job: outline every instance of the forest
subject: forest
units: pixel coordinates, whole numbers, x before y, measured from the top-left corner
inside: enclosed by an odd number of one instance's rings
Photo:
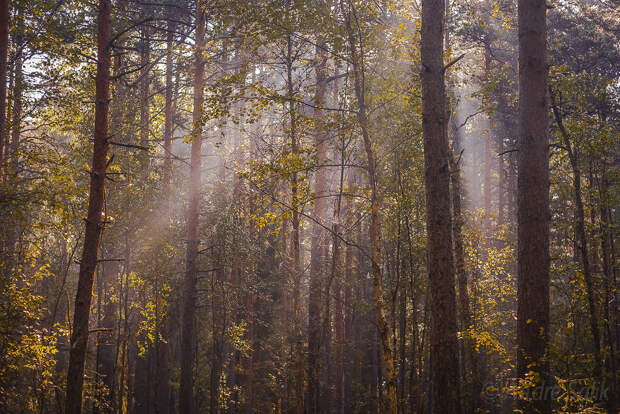
[[[618,0],[0,0],[0,414],[486,414],[620,413],[620,310],[618,201],[620,197],[620,12]]]

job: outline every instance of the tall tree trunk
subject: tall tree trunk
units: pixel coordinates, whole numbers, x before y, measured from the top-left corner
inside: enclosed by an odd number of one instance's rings
[[[332,413],[332,394],[334,395],[336,413],[341,413],[343,408],[343,381],[344,369],[343,354],[344,350],[343,333],[344,328],[342,294],[342,266],[340,238],[340,222],[345,166],[344,148],[340,158],[341,164],[339,186],[339,191],[336,201],[333,215],[334,221],[332,228],[332,259],[330,277],[325,290],[325,312],[323,324],[323,335],[326,345],[324,355],[324,363],[326,370],[326,381],[324,390],[325,400],[323,412]],[[335,304],[334,317],[335,343],[335,363],[330,365],[331,324],[329,317],[330,289],[332,283],[335,283],[334,290],[334,300]],[[335,364],[335,369],[331,368]],[[333,382],[333,390],[331,385]]]
[[[104,198],[104,187],[107,163],[108,139],[109,78],[110,74],[110,36],[111,4],[110,0],[100,0],[98,12],[98,55],[96,81],[94,147],[90,177],[88,215],[86,221],[84,243],[80,266],[77,291],[75,301],[69,364],[67,375],[67,391],[66,414],[81,414],[85,359],[89,332],[89,322],[92,294],[94,272],[97,265],[98,253],[103,226]]]
[[[471,375],[466,372],[466,377],[471,378],[472,389],[471,400],[471,411],[474,412],[480,407],[480,397],[482,389],[482,385],[480,379],[478,355],[476,348],[476,342],[470,333],[473,328],[473,322],[471,314],[468,287],[468,279],[465,265],[462,227],[464,222],[461,207],[462,194],[461,187],[461,178],[458,160],[451,160],[452,203],[453,218],[452,227],[452,231],[454,239],[454,254],[458,287],[458,295],[462,329],[465,334],[467,348],[466,352],[469,357],[469,361],[471,365]],[[458,130],[453,125],[454,141],[454,153],[460,153],[460,139]]]
[[[504,142],[503,131],[500,131],[497,138],[498,146],[498,173],[499,177],[498,186],[498,219],[497,223],[499,227],[505,223],[505,191],[506,181],[504,161]]]
[[[596,308],[596,295],[594,291],[594,285],[590,263],[585,226],[585,215],[581,189],[581,172],[579,168],[577,154],[577,149],[572,147],[568,132],[564,126],[562,116],[558,108],[552,100],[552,108],[554,117],[559,130],[564,142],[565,148],[568,154],[573,174],[573,186],[575,206],[575,234],[582,264],[588,304],[590,328],[593,340],[594,348],[594,357],[595,361],[594,374],[598,381],[602,381],[602,375],[603,369],[601,356],[600,337]]]
[[[202,0],[196,0],[196,25],[194,59],[194,71],[193,124],[190,163],[189,202],[187,216],[188,227],[186,265],[186,270],[184,282],[181,353],[181,372],[179,396],[181,413],[194,414],[193,379],[193,369],[195,333],[196,289],[198,269],[199,223],[199,211],[201,180],[201,164],[202,128],[201,119],[204,96],[204,60],[206,16]]]
[[[24,50],[23,40],[21,34],[15,37],[16,54],[14,66],[14,79],[12,111],[12,119],[10,123],[11,131],[11,137],[10,144],[6,149],[7,174],[11,174],[14,178],[18,173],[18,163],[19,159],[18,152],[21,136],[21,125],[23,106],[24,84],[23,66],[24,62],[23,54]],[[22,21],[21,17],[17,17],[18,23]]]
[[[426,202],[431,321],[430,349],[431,355],[432,409],[434,413],[460,413],[459,378],[453,371],[458,365],[456,310],[452,248],[449,181],[450,179],[445,85],[444,81],[443,40],[445,0],[422,0],[421,56],[422,105],[424,146]]]
[[[343,382],[345,365],[344,358],[344,325],[343,302],[343,293],[342,278],[340,274],[336,275],[335,293],[334,327],[335,329],[335,355],[336,363],[334,391],[335,411],[338,414],[344,414],[344,380]],[[340,246],[333,249],[334,262],[337,254],[336,253]]]
[[[406,360],[406,344],[407,312],[406,308],[407,304],[407,288],[405,283],[401,288],[399,302],[400,307],[399,312],[399,401],[400,413],[403,414],[407,413],[406,406],[406,373],[407,369]]]
[[[546,352],[549,326],[549,270],[550,266],[549,247],[549,196],[548,123],[547,80],[548,68],[546,58],[546,0],[518,0],[519,70],[519,128],[518,165],[518,270],[517,343],[517,371],[519,378],[524,378],[529,371],[534,372],[530,379],[539,384],[548,383]],[[550,413],[550,400],[541,398],[536,401],[519,400],[520,408],[529,413]]]
[[[165,89],[164,127],[163,146],[164,151],[163,180],[163,195],[167,224],[169,224],[171,212],[170,206],[171,196],[172,156],[172,142],[175,126],[174,122],[175,106],[174,98],[175,94],[173,78],[174,66],[174,37],[176,26],[173,13],[171,12],[167,23]],[[168,306],[159,325],[158,331],[163,341],[157,338],[156,347],[157,368],[156,385],[156,414],[168,414],[170,410],[170,392],[169,381],[170,377],[169,364],[170,353],[169,342],[170,306]]]
[[[175,125],[174,124],[174,118],[175,110],[173,97],[175,93],[173,80],[174,62],[173,50],[174,48],[174,33],[176,29],[176,22],[173,20],[174,16],[167,22],[166,57],[165,92],[164,127],[163,147],[164,151],[164,201],[166,204],[166,214],[169,215],[170,188],[170,184],[172,172],[172,142]]]
[[[327,145],[324,121],[324,112],[322,108],[325,104],[326,98],[326,67],[327,57],[324,42],[319,42],[315,48],[315,67],[317,90],[314,99],[315,108],[314,113],[314,135],[318,167],[315,177],[314,193],[315,197],[313,212],[313,218],[319,222],[313,223],[311,241],[310,278],[308,308],[308,394],[307,410],[309,414],[317,414],[320,410],[320,383],[319,374],[321,370],[320,362],[321,328],[321,278],[323,263],[323,249],[325,233],[321,225],[324,225],[327,207],[326,193],[327,189],[327,170],[323,165],[327,163]]]
[[[617,412],[618,396],[618,367],[620,364],[620,327],[618,317],[618,303],[617,298],[618,284],[615,271],[615,257],[614,253],[611,210],[609,205],[608,180],[605,163],[599,183],[600,203],[600,212],[601,216],[600,225],[602,244],[603,273],[605,278],[605,298],[604,302],[605,306],[605,319],[606,339],[608,350],[607,366],[608,376],[605,381],[610,384],[610,394],[607,403],[608,414]]]
[[[493,130],[492,119],[488,117],[489,126],[485,134],[483,133],[481,137],[483,141],[483,199],[484,205],[483,228],[483,234],[484,242],[488,248],[490,246],[487,241],[490,235],[492,189],[491,150],[492,139],[491,135]],[[484,76],[487,83],[490,79],[491,75],[490,71],[491,67],[491,60],[490,37],[487,33],[485,37],[484,72]]]
[[[142,25],[140,32],[140,66],[141,66],[139,91],[140,101],[140,130],[139,134],[140,144],[143,147],[148,147],[149,137],[149,115],[150,71],[150,38],[149,40],[150,31],[147,22]],[[143,5],[142,10],[143,18],[148,20],[149,8],[147,5]]]
[[[300,237],[300,218],[298,194],[298,182],[297,173],[293,172],[291,176],[290,183],[291,190],[292,228],[290,252],[292,260],[291,269],[293,284],[294,327],[295,347],[295,410],[297,414],[304,414],[304,379],[305,375],[301,315],[301,276]],[[293,86],[293,64],[292,60],[293,54],[293,44],[290,34],[287,38],[287,52],[286,59],[288,98],[289,96],[290,138],[291,150],[292,154],[298,154],[299,148],[297,133],[297,124],[296,105],[293,99],[294,90]]]
[[[10,19],[10,0],[0,0],[0,170],[1,172],[3,161],[4,145],[8,145],[8,129],[6,124],[7,110],[7,91],[6,87],[7,83],[8,63],[8,46]]]
[[[377,185],[376,161],[371,139],[365,101],[364,56],[359,56],[352,24],[352,3],[348,1],[348,12],[345,8],[344,1],[341,1],[341,8],[345,18],[345,25],[347,32],[351,61],[353,72],[355,94],[358,106],[357,118],[362,135],[367,164],[368,179],[371,189],[370,218],[369,233],[371,252],[371,263],[373,279],[374,305],[379,333],[383,348],[383,355],[386,373],[386,384],[388,396],[388,413],[397,414],[397,401],[396,378],[392,347],[391,331],[386,320],[381,275],[380,213],[379,209],[380,203]]]
[[[354,254],[352,244],[347,244],[345,249],[344,270],[344,324],[343,341],[344,353],[343,357],[344,361],[342,413],[351,414],[353,411],[352,402],[353,383],[353,354],[352,350],[353,346],[353,311],[354,307],[353,298],[353,278],[354,269],[357,269],[354,259]],[[353,222],[353,204],[351,198],[347,197],[345,210],[346,218],[346,228],[349,232],[347,237],[352,238],[353,234],[352,224]],[[350,171],[347,181],[347,191],[352,192],[355,182],[355,174]]]

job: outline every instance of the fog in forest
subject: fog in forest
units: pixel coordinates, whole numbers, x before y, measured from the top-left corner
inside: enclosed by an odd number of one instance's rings
[[[0,0],[0,413],[129,414],[331,414],[618,413],[620,342],[617,220],[620,122],[620,12],[610,0],[255,0],[100,0],[94,1]]]

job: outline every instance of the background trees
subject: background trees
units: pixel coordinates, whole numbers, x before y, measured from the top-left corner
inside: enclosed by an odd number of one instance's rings
[[[98,4],[11,1],[5,83],[7,91],[1,172],[0,405],[4,412],[80,412],[117,413],[229,412],[416,413],[455,411],[509,412],[537,391],[533,381],[515,381],[521,376],[559,387],[545,399],[551,409],[564,412],[615,411],[619,340],[616,266],[618,93],[617,15],[608,2],[561,2],[538,13],[538,24],[546,11],[549,85],[533,89],[550,107],[534,111],[537,117],[551,116],[548,127],[522,112],[526,125],[549,137],[535,152],[548,152],[548,166],[523,167],[525,160],[517,128],[526,94],[519,94],[517,28],[527,28],[514,2],[452,2],[443,15],[443,3],[399,1],[248,2],[240,1],[110,2],[109,120],[107,157],[92,149],[95,120],[97,64],[105,63],[97,53]],[[534,287],[517,247],[533,247],[534,230],[517,229],[518,219],[535,217],[517,205],[522,196],[544,201],[524,179],[542,179],[549,172],[549,312],[544,364],[534,366],[518,361],[518,326],[530,327],[535,319],[516,309],[537,311],[518,297],[518,273],[522,289]],[[105,194],[98,217],[104,225],[101,237],[83,236],[91,189],[93,155],[105,171]],[[95,244],[94,286],[78,291],[93,296],[89,316],[73,303],[84,262],[77,254]],[[80,332],[84,341],[84,376],[68,373],[72,337]],[[82,377],[83,391],[73,387]]]

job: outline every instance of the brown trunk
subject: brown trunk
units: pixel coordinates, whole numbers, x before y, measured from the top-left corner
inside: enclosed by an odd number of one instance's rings
[[[399,412],[403,414],[406,413],[406,386],[405,386],[407,366],[406,365],[406,338],[407,318],[406,314],[407,298],[407,289],[405,283],[401,288],[399,302],[400,307],[399,312],[399,405],[400,409]]]
[[[165,88],[164,130],[163,144],[164,154],[164,176],[163,180],[164,190],[164,200],[166,203],[166,208],[169,209],[170,193],[170,185],[172,170],[172,142],[174,130],[174,114],[175,110],[174,105],[173,63],[174,33],[176,29],[176,23],[170,19],[167,24],[167,38]]]
[[[422,68],[421,74],[422,88],[422,122],[424,137],[425,176],[428,254],[430,286],[431,332],[430,337],[432,396],[432,412],[437,413],[460,413],[459,386],[459,377],[452,372],[458,365],[458,350],[456,336],[456,304],[452,248],[449,182],[450,178],[447,136],[446,102],[444,78],[443,47],[444,14],[445,6],[444,0],[422,0],[421,56]]]
[[[297,414],[303,414],[304,410],[304,361],[303,342],[301,320],[301,296],[300,298],[301,283],[300,232],[300,214],[299,209],[297,173],[293,172],[291,176],[290,184],[291,188],[292,229],[291,240],[291,250],[290,254],[292,259],[291,268],[291,278],[293,281],[293,291],[295,352],[295,366],[296,370],[295,381],[295,410]],[[290,132],[289,131],[292,154],[298,154],[299,150],[298,139],[296,130],[297,126],[296,105],[293,100],[293,69],[292,65],[293,47],[291,35],[287,36],[287,83],[289,99]]]
[[[7,173],[16,176],[18,173],[18,148],[20,144],[21,132],[21,126],[23,103],[24,82],[23,69],[23,41],[20,34],[16,38],[16,56],[14,66],[14,85],[12,93],[12,119],[10,123],[11,129],[11,139],[10,144],[6,149],[6,153]]]
[[[617,413],[618,383],[617,379],[618,373],[618,367],[620,363],[620,332],[618,322],[618,303],[616,298],[616,294],[618,287],[615,271],[615,263],[612,229],[611,225],[612,221],[611,210],[609,206],[608,181],[605,167],[603,167],[599,186],[600,188],[600,209],[601,219],[600,224],[603,265],[603,269],[605,289],[605,298],[604,302],[606,339],[606,343],[608,348],[607,369],[608,378],[604,379],[606,384],[610,384],[610,393],[607,405],[608,413]]]
[[[386,373],[386,385],[388,396],[388,413],[397,414],[397,401],[396,378],[392,347],[391,331],[386,320],[381,275],[380,212],[380,202],[377,187],[376,161],[371,139],[365,101],[365,84],[363,62],[359,60],[365,56],[359,56],[352,24],[353,4],[348,2],[348,12],[342,0],[341,8],[345,18],[345,26],[347,31],[354,82],[355,94],[358,106],[357,117],[362,136],[367,162],[368,181],[371,188],[371,197],[369,235],[371,247],[371,263],[373,279],[374,307],[377,320],[377,326],[383,348],[383,355]]]
[[[314,113],[314,134],[318,167],[315,178],[314,192],[316,197],[314,202],[313,217],[317,222],[313,223],[311,240],[310,279],[308,307],[308,396],[307,409],[309,414],[320,413],[320,385],[319,374],[321,370],[320,364],[321,324],[321,271],[323,263],[323,249],[325,233],[321,225],[324,225],[327,207],[327,199],[325,195],[327,190],[327,173],[326,168],[321,166],[327,163],[327,145],[324,122],[324,112],[321,108],[325,105],[326,95],[326,66],[327,58],[324,43],[316,45],[315,52],[315,65],[317,89],[314,101],[315,108]]]
[[[563,139],[565,148],[568,153],[573,175],[573,186],[575,206],[575,237],[582,264],[588,304],[590,328],[594,345],[594,357],[595,361],[594,376],[600,381],[602,378],[602,365],[600,343],[600,335],[596,310],[594,285],[589,258],[586,233],[585,228],[585,217],[584,208],[581,190],[581,172],[578,165],[577,150],[572,148],[568,133],[564,126],[562,117],[556,105],[552,101],[552,108],[554,117]]]
[[[83,249],[80,265],[78,284],[75,301],[69,365],[67,375],[67,391],[66,414],[81,414],[85,359],[89,332],[89,320],[91,304],[94,272],[97,265],[98,250],[103,227],[104,199],[104,187],[107,163],[108,141],[108,116],[109,94],[110,58],[110,26],[111,4],[110,0],[101,0],[99,4],[98,17],[98,55],[96,81],[94,147],[90,177],[89,198]]]
[[[8,129],[6,124],[7,108],[7,90],[6,90],[8,66],[8,43],[10,19],[10,0],[0,0],[0,170],[1,172],[3,161],[4,145],[8,145]]]
[[[518,0],[519,68],[519,128],[518,165],[518,256],[517,369],[518,376],[523,379],[529,371],[536,375],[527,377],[539,385],[548,383],[546,352],[549,324],[549,270],[550,266],[549,247],[549,170],[547,129],[548,125],[547,79],[548,69],[546,58],[546,0]],[[529,413],[550,413],[550,399],[541,399],[534,401],[519,400],[520,408]]]
[[[201,179],[201,162],[202,128],[201,119],[204,96],[204,61],[203,54],[205,46],[205,32],[206,18],[204,8],[201,0],[196,1],[196,24],[194,62],[194,73],[193,122],[190,166],[189,199],[187,218],[188,229],[187,244],[186,269],[184,282],[181,353],[181,373],[179,395],[181,413],[194,414],[193,382],[193,368],[195,335],[194,331],[196,304],[196,289],[198,268],[199,222],[199,210]]]
[[[468,287],[468,279],[465,265],[463,239],[462,231],[463,221],[463,217],[461,209],[461,203],[462,197],[460,172],[458,160],[452,160],[451,165],[452,201],[453,218],[452,229],[454,240],[454,254],[458,287],[458,295],[462,329],[465,334],[467,346],[467,352],[471,366],[471,375],[466,372],[466,378],[471,378],[472,387],[471,400],[471,411],[474,412],[480,407],[480,397],[482,389],[479,371],[478,353],[476,349],[476,342],[472,335],[473,323],[471,315]],[[453,125],[454,141],[454,149],[455,154],[460,152],[460,139],[458,130]]]
[[[498,188],[498,225],[500,226],[504,224],[505,220],[505,190],[506,182],[504,163],[504,139],[502,134],[498,138],[498,173],[499,177]]]
[[[133,409],[132,414],[147,414],[151,406],[151,399],[149,383],[149,368],[152,351],[146,337],[143,335],[137,339],[145,345],[145,351],[143,355],[139,355],[137,344],[135,344],[136,350],[132,356],[134,361],[134,374],[133,387],[134,391],[133,404]]]
[[[487,239],[490,235],[491,205],[491,151],[491,132],[493,128],[491,119],[489,117],[489,126],[485,134],[481,137],[484,142],[483,153],[483,172],[483,187],[484,215],[483,224],[484,238]],[[485,79],[488,83],[490,77],[491,53],[489,36],[487,35],[485,39],[484,72]]]
[[[139,135],[140,139],[140,146],[144,147],[148,147],[149,135],[149,97],[150,81],[149,77],[150,67],[150,43],[149,39],[150,31],[148,25],[150,23],[144,23],[141,29],[140,48],[140,64],[141,68],[140,79],[140,131]],[[148,6],[143,6],[143,18],[148,18]]]
[[[343,307],[342,288],[341,275],[336,276],[335,293],[335,308],[334,315],[336,356],[335,389],[335,410],[337,414],[342,414],[344,411],[344,402],[343,398],[344,388],[344,384],[343,380],[344,376],[344,326]],[[336,249],[334,249],[333,255],[336,256]]]
[[[345,162],[344,154],[340,155],[341,164],[339,186],[339,192],[334,210],[334,223],[332,227],[332,262],[330,278],[327,284],[325,295],[325,314],[323,330],[326,346],[324,354],[324,362],[327,372],[324,391],[325,401],[322,412],[331,413],[332,401],[331,395],[334,394],[336,413],[341,413],[343,408],[343,379],[344,371],[343,354],[344,350],[343,337],[344,328],[342,294],[342,277],[341,273],[342,265],[340,241],[340,220],[344,180]],[[334,319],[335,341],[335,370],[331,368],[330,360],[331,328],[329,319],[330,285],[335,282],[334,290],[335,304]],[[331,386],[332,382],[334,386],[333,392]]]
[[[354,262],[354,256],[353,247],[348,243],[345,248],[344,271],[344,324],[343,341],[344,353],[343,357],[344,361],[342,413],[349,414],[353,412],[352,401],[353,357],[352,347],[353,325],[353,302],[352,279],[353,271],[357,268]],[[352,230],[353,216],[353,203],[349,196],[346,203],[346,227],[349,232],[348,237],[352,238],[353,234]],[[348,178],[347,191],[352,193],[355,181],[355,176],[353,172],[350,172]]]
[[[250,290],[247,295],[247,307],[248,319],[247,338],[250,346],[246,360],[245,368],[246,376],[246,387],[245,391],[247,404],[245,412],[249,414],[254,413],[254,353],[253,351],[255,343],[254,320],[255,322],[254,305],[255,300],[254,295]]]

